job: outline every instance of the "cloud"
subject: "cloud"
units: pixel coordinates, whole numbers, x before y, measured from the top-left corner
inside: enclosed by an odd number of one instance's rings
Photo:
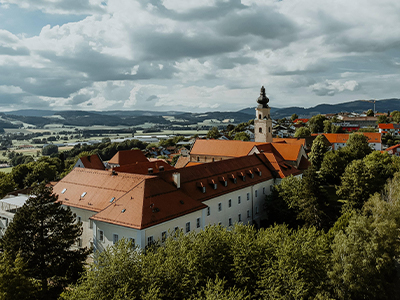
[[[326,80],[325,82],[321,83],[316,83],[310,86],[310,87],[315,94],[319,96],[333,96],[337,93],[340,92],[349,91],[353,91],[357,90],[361,87],[360,86],[357,82],[353,80],[349,81],[346,81],[342,83],[340,81],[336,81]]]

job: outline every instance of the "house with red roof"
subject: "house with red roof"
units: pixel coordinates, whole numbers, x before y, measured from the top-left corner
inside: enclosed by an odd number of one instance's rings
[[[390,133],[393,136],[399,136],[400,134],[400,124],[386,123],[382,123],[378,124],[379,133],[384,134]]]
[[[249,149],[254,153],[246,156],[208,163],[202,163],[180,169],[172,169],[152,174],[141,174],[125,173],[123,169],[103,170],[75,168],[54,186],[53,190],[62,204],[69,207],[76,215],[78,221],[82,222],[83,232],[80,243],[83,246],[92,246],[99,251],[122,238],[130,239],[143,248],[155,241],[163,241],[172,231],[180,229],[186,232],[201,230],[209,224],[221,224],[228,227],[235,223],[258,224],[268,216],[264,204],[266,195],[270,194],[274,184],[278,184],[282,178],[290,175],[301,176],[302,172],[287,161],[288,157],[283,158],[273,146],[269,144],[270,149]]]
[[[400,156],[400,144],[398,144],[387,148],[385,151],[389,153],[391,155]]]
[[[94,169],[100,170],[104,170],[105,168],[105,166],[102,160],[98,154],[92,154],[94,155],[80,157],[74,167]]]
[[[331,133],[324,133],[320,135],[324,135],[331,145],[333,150],[337,150],[338,149],[346,146],[347,141],[349,138],[350,134],[346,133],[337,134]],[[371,132],[358,132],[354,134],[362,134],[368,138],[368,142],[370,146],[373,150],[380,151],[382,150],[382,144],[381,133]],[[316,137],[319,134],[315,134]]]

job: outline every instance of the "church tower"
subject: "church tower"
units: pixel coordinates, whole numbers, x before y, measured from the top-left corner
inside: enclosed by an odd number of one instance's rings
[[[254,126],[255,142],[272,142],[272,120],[270,116],[270,108],[268,105],[269,100],[265,94],[265,89],[263,85],[261,89],[260,95],[257,101],[258,105],[256,109],[256,117],[254,121]]]

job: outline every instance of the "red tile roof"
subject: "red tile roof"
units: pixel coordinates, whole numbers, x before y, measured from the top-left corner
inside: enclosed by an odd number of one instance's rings
[[[273,138],[273,143],[282,143],[293,144],[300,144],[304,146],[306,146],[306,140],[303,138]]]
[[[124,165],[133,164],[137,162],[147,162],[148,160],[141,150],[121,150],[123,151],[119,151],[107,162],[110,164],[117,164],[121,166]]]
[[[292,174],[297,175],[302,172],[287,164],[280,155],[272,153],[257,154],[179,169],[162,172],[155,176],[132,174],[120,172],[103,171],[80,168],[76,168],[54,186],[53,192],[59,196],[59,201],[66,205],[97,212],[91,219],[138,229],[146,228],[206,207],[202,202],[206,200],[274,178],[281,178]],[[180,188],[178,189],[173,182],[173,173],[180,173]],[[203,185],[206,189],[204,193],[199,187]]]
[[[211,140],[213,139],[205,140],[197,139],[194,144],[191,150],[190,155],[206,155],[228,157],[237,157],[244,156],[248,155],[255,145],[260,145],[266,143],[260,143],[243,141],[235,140]]]
[[[346,143],[349,137],[349,134],[339,134],[327,133],[322,134],[326,137],[331,144],[336,143]],[[381,143],[381,133],[361,132],[363,133],[354,133],[357,134],[362,134],[368,137],[369,143]]]
[[[180,156],[177,161],[174,167],[178,169],[178,168],[182,168],[186,166],[189,162],[190,160],[190,156],[183,157],[185,156]]]
[[[392,123],[382,123],[378,124],[379,129],[394,129],[394,124]]]
[[[79,157],[82,163],[85,168],[101,170],[104,170],[105,168],[105,167],[102,160],[101,159],[98,154],[93,154],[95,155]]]

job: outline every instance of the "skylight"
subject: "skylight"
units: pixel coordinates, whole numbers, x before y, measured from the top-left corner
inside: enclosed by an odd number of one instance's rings
[[[65,187],[61,192],[63,195],[65,193],[67,189]]]
[[[115,199],[115,197],[111,197],[113,198],[108,202],[112,203]]]
[[[87,193],[88,192],[83,192],[81,196],[83,198]]]

